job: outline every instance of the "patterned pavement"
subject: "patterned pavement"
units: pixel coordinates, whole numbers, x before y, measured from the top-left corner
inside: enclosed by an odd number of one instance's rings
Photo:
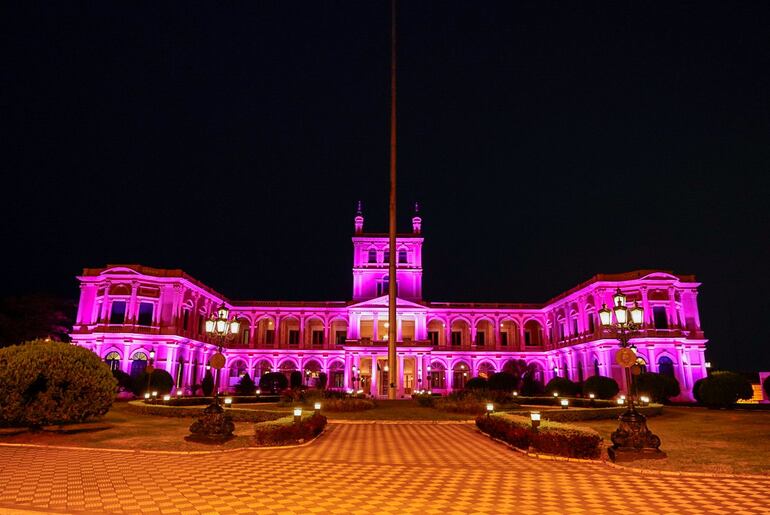
[[[324,436],[308,446],[293,449],[249,450],[201,455],[156,454],[51,448],[0,447],[0,513],[23,513],[24,509],[58,513],[248,514],[253,513],[415,513],[426,514],[469,513],[576,514],[632,513],[637,514],[770,513],[770,480],[639,475],[598,464],[538,460],[513,451],[478,434],[471,425],[366,425],[332,425]]]

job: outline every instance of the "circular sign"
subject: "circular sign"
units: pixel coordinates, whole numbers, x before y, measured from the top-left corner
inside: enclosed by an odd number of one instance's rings
[[[155,367],[152,365],[147,365],[145,368],[145,372],[149,374],[150,374],[154,371]]]
[[[635,364],[631,367],[630,367],[632,375],[637,376],[641,374],[642,373],[642,369],[640,365],[636,364]]]
[[[217,352],[211,356],[209,363],[213,368],[218,369],[222,369],[225,365],[225,356],[221,353]]]
[[[623,367],[628,368],[635,364],[637,358],[635,352],[628,348],[621,348],[616,354],[616,362]]]

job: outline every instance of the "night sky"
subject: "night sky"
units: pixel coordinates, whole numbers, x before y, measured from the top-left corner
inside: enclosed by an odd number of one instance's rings
[[[399,16],[399,229],[407,231],[414,201],[422,204],[424,237],[424,290],[427,300],[541,302],[597,274],[656,267],[696,275],[703,284],[699,298],[703,328],[710,341],[707,356],[719,369],[770,370],[770,341],[767,336],[770,250],[770,5],[766,2],[471,2],[465,1],[403,2]],[[386,232],[388,175],[389,1],[341,2],[98,2],[94,5],[24,2],[3,5],[2,138],[2,295],[46,292],[77,298],[76,275],[84,268],[126,262],[182,269],[233,299],[349,300],[355,201],[363,200],[367,230]]]

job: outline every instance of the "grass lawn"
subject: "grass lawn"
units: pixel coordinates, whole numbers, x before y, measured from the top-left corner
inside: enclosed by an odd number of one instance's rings
[[[376,400],[377,407],[369,410],[354,412],[324,412],[322,407],[322,412],[330,421],[337,420],[413,420],[446,421],[471,420],[475,418],[473,415],[440,411],[436,409],[419,406],[414,400]]]
[[[714,473],[761,474],[770,475],[770,411],[712,410],[703,408],[666,407],[662,416],[648,418],[648,427],[662,439],[661,449],[669,456],[662,460],[638,460],[627,465],[638,468]],[[617,428],[617,420],[598,420],[573,423],[594,428],[601,433],[607,445],[611,445],[609,434]]]

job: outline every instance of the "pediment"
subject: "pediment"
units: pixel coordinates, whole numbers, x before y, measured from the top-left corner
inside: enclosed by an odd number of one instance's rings
[[[643,279],[666,279],[664,280],[672,279],[676,280],[680,279],[676,276],[668,273],[662,272],[653,272],[641,278]]]

